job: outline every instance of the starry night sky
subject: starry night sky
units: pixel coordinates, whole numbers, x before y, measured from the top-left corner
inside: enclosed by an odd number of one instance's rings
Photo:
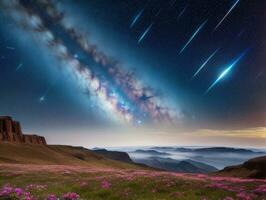
[[[266,0],[209,0],[205,1],[193,0],[144,0],[140,1],[132,0],[49,1],[64,15],[60,16],[75,28],[77,32],[83,33],[98,50],[119,63],[118,68],[127,73],[134,72],[134,78],[142,83],[144,88],[148,88],[148,92],[139,94],[131,100],[132,91],[123,91],[123,87],[115,81],[115,74],[108,75],[101,63],[96,63],[90,55],[86,54],[60,25],[60,21],[53,18],[47,14],[42,2],[23,0],[18,4],[31,14],[40,16],[46,28],[54,34],[58,41],[62,41],[67,47],[72,57],[84,65],[88,65],[95,75],[106,84],[106,88],[112,88],[112,94],[108,89],[107,96],[117,95],[118,101],[124,101],[115,105],[115,113],[105,108],[97,98],[98,93],[93,94],[84,89],[82,85],[84,80],[73,77],[73,72],[69,71],[51,49],[41,41],[40,36],[43,30],[30,30],[24,26],[10,13],[17,8],[11,6],[7,10],[4,0],[0,17],[0,70],[0,115],[10,115],[22,122],[27,131],[38,131],[44,133],[54,131],[62,132],[67,129],[74,127],[76,131],[93,127],[134,126],[154,126],[164,124],[168,127],[187,130],[212,129],[240,129],[260,127],[266,127],[266,50],[266,41],[265,16]],[[116,114],[126,118],[128,122],[112,120]],[[213,53],[213,55],[194,78],[193,75]],[[226,74],[221,75],[236,59],[240,58]],[[208,92],[208,88],[218,79],[217,83]],[[158,114],[158,109],[165,109],[164,114]],[[156,105],[156,110],[150,107],[150,102]],[[128,117],[128,111],[133,117]],[[123,75],[119,79],[126,79]]]

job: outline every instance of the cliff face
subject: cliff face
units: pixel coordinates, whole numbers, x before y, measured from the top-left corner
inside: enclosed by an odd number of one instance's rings
[[[23,144],[31,144],[46,145],[46,141],[44,137],[36,135],[26,135],[22,133],[20,123],[16,121],[13,121],[11,117],[7,116],[0,116],[0,142],[7,142]]]

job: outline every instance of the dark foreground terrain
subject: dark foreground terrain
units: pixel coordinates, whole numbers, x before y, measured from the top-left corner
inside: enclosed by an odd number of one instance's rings
[[[102,200],[127,200],[166,200],[170,199],[191,200],[224,200],[241,199],[246,200],[257,199],[261,200],[266,199],[266,180],[260,179],[245,179],[197,174],[190,174],[159,171],[128,163],[113,160],[106,158],[91,151],[80,147],[60,146],[52,146],[16,145],[15,144],[0,144],[0,199],[28,199],[26,200],[41,199],[55,200],[58,198],[67,200],[71,199]]]
[[[226,176],[238,177],[249,178],[259,178],[266,179],[266,156],[261,156],[263,157],[259,157],[252,159],[249,160],[240,165],[228,167],[227,167],[218,173]]]

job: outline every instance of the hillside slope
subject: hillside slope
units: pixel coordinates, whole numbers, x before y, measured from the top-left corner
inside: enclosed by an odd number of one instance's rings
[[[79,165],[103,167],[129,168],[138,168],[140,167],[133,164],[131,164],[117,161],[109,159],[90,150],[86,149],[82,147],[77,147],[58,145],[49,145],[45,146],[41,145],[32,145],[18,144],[4,143],[0,143],[0,163],[6,163],[29,164],[48,164],[71,165]]]
[[[126,152],[115,151],[111,151],[104,149],[98,149],[96,150],[91,150],[94,152],[107,158],[114,160],[130,163],[134,163],[133,162],[129,156]]]
[[[240,165],[227,167],[217,173],[218,174],[224,176],[242,177],[245,178],[260,178],[265,179],[266,177],[266,156],[261,156],[263,157],[259,157],[252,159],[249,160]]]

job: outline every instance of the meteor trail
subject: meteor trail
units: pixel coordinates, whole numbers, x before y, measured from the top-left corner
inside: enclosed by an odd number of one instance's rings
[[[182,9],[182,10],[179,14],[177,18],[178,19],[180,19],[183,15],[187,8],[187,5],[186,7]]]
[[[10,50],[15,50],[15,48],[11,46],[7,46],[6,48]]]
[[[43,94],[43,96],[42,94],[39,98],[39,102],[41,103],[46,100],[46,97],[52,88],[56,83],[59,78],[56,78],[54,82],[48,86],[48,87]]]
[[[192,35],[185,45],[184,46],[180,51],[179,54],[181,54],[186,48],[194,38],[204,26],[207,22],[207,20],[205,20],[196,30]]]
[[[245,50],[244,52],[240,54],[240,56],[231,63],[218,77],[213,83],[206,91],[205,94],[207,94],[221,79],[226,76],[226,75],[240,60],[245,56],[248,51],[249,50]]]
[[[192,78],[190,79],[192,79],[197,76],[197,75],[205,66],[217,52],[219,49],[218,49],[214,51],[207,59],[199,68],[194,74]]]
[[[18,71],[23,65],[21,62],[17,67],[15,71]]]
[[[132,28],[138,20],[139,20],[143,13],[144,9],[141,9],[138,13],[133,19],[130,25],[130,28]]]
[[[222,23],[230,13],[240,1],[241,0],[236,0],[235,2],[224,16],[216,26],[213,31],[215,31]]]
[[[151,23],[146,29],[140,37],[138,41],[138,43],[142,43],[141,42],[149,32],[151,29],[153,25],[153,23]]]

